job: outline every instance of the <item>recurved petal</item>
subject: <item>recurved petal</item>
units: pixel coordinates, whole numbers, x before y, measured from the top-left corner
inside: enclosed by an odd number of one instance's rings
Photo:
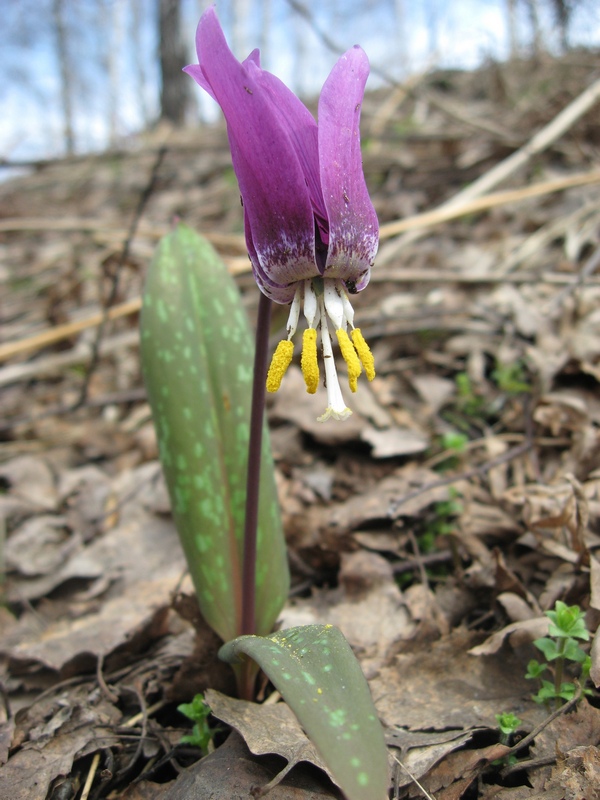
[[[228,47],[214,10],[210,8],[203,15],[198,26],[196,41],[201,71],[186,70],[216,98],[226,118],[234,168],[237,176],[256,258],[265,276],[280,286],[317,275],[314,252],[315,246],[314,217],[305,174],[281,113],[275,106],[261,78],[255,53],[242,65],[236,60]]]
[[[336,277],[349,282],[359,290],[366,286],[377,250],[379,230],[377,217],[368,193],[363,172],[359,130],[360,114],[369,67],[367,55],[356,45],[341,57],[326,80],[320,96],[318,111],[318,126],[320,173],[324,201],[329,221],[330,235],[326,272],[327,277]]]

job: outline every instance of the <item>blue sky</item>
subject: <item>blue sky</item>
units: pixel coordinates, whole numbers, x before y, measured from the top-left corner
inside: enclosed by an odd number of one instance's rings
[[[509,50],[504,0],[369,0],[304,0],[318,26],[327,31],[344,50],[357,42],[368,52],[372,64],[400,77],[437,66],[471,68],[490,58],[504,60]],[[116,130],[123,141],[143,127],[143,110],[152,117],[157,112],[159,84],[155,14],[156,0],[67,0],[70,56],[76,66],[75,117],[77,148],[80,152],[104,147],[108,140],[109,81],[107,77],[107,54],[112,52],[118,73]],[[0,56],[3,60],[4,81],[0,91],[3,124],[0,129],[0,156],[8,159],[41,158],[63,153],[60,83],[50,14],[51,0],[0,0],[4,23],[0,39]],[[316,94],[337,57],[320,40],[310,25],[293,11],[286,0],[271,0],[272,16],[263,63],[297,91]],[[600,47],[600,3],[588,0],[573,18],[572,43]],[[264,1],[246,0],[247,12],[237,54],[241,58],[259,44]],[[185,26],[191,61],[195,60],[193,44],[195,26],[206,1],[184,0]],[[216,7],[231,45],[234,41],[231,0],[217,0]],[[540,17],[546,41],[554,49],[557,45],[556,29],[547,12]],[[200,113],[210,120],[217,112],[200,90],[194,88]],[[144,79],[142,89],[136,75],[133,41],[134,32],[138,38]],[[517,20],[521,40],[526,43],[531,35],[524,9]],[[123,40],[116,40],[109,23],[121,12]],[[402,29],[393,10],[400,4],[407,10]],[[137,1],[141,22],[136,26],[132,10]],[[369,86],[381,85],[381,80],[372,74]],[[27,27],[33,17],[36,27]],[[543,9],[548,0],[540,0]]]

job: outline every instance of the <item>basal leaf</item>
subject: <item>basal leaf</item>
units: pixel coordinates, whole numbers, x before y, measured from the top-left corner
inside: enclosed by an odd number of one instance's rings
[[[180,225],[160,242],[147,276],[141,318],[141,343],[143,372],[157,432],[160,456],[170,495],[174,516],[204,618],[225,641],[240,633],[241,607],[241,574],[250,407],[253,370],[253,339],[237,289],[225,266],[211,245],[188,227]],[[268,435],[266,425],[263,443],[258,539],[256,620],[258,633],[269,634],[288,594],[289,578]]]
[[[387,798],[388,780],[387,752],[382,730],[366,680],[350,647],[339,629],[329,625],[311,625],[279,631],[267,637],[242,636],[224,645],[218,655],[224,660],[235,664],[244,654],[256,661],[285,699],[349,800],[383,800]]]

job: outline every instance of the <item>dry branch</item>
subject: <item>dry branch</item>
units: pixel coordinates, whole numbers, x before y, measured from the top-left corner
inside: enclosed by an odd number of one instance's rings
[[[567,131],[571,127],[600,99],[600,79],[597,79],[548,124],[534,135],[525,145],[440,206],[436,211],[441,212],[462,206],[466,202],[482,196],[529,162],[533,156],[542,152]],[[384,264],[393,259],[403,247],[419,238],[421,234],[420,230],[412,230],[396,241],[390,243],[380,252],[379,263]]]

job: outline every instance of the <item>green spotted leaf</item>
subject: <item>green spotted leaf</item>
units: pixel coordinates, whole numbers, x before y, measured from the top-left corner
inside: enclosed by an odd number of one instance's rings
[[[169,490],[173,513],[204,618],[226,642],[240,633],[243,542],[248,444],[254,349],[253,339],[239,293],[221,258],[206,240],[182,224],[160,242],[147,276],[141,315],[141,351],[143,372],[157,434],[160,458]],[[289,577],[268,434],[265,424],[261,473],[256,579],[256,617],[258,633],[269,634],[288,594]]]
[[[258,664],[287,702],[349,800],[383,800],[387,798],[388,782],[387,752],[382,729],[372,700],[367,682],[351,649],[340,630],[330,625],[309,625],[276,632],[267,637],[243,636],[225,644],[219,651],[219,658],[235,665],[246,654]]]

